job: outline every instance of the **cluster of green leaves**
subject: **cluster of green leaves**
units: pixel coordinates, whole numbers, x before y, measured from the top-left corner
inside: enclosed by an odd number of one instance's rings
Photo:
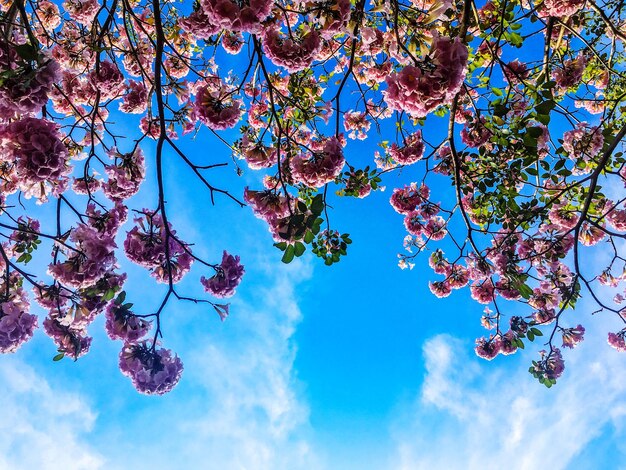
[[[347,255],[347,245],[351,244],[352,240],[349,238],[349,234],[344,234],[340,235],[338,231],[327,231],[325,230],[317,236],[316,240],[312,244],[312,252],[322,259],[324,259],[325,265],[329,266],[340,261],[340,257]]]
[[[41,240],[34,233],[30,232],[20,232],[20,235],[25,234],[23,238],[16,241],[14,248],[15,252],[21,255],[17,258],[17,262],[22,262],[26,264],[32,260],[32,254],[38,247],[41,243]],[[28,226],[24,224],[20,224],[20,230],[29,230]]]
[[[369,186],[373,191],[377,190],[381,181],[380,173],[375,169],[370,170],[370,166],[366,166],[365,169],[360,169],[356,170],[352,168],[344,173],[344,179],[345,187],[337,191],[336,194],[340,196],[347,196],[360,197],[360,190]]]
[[[273,245],[284,252],[281,262],[290,263],[296,257],[302,256],[306,250],[305,244],[311,244],[320,231],[323,220],[320,216],[323,211],[325,206],[322,194],[317,194],[308,201],[304,200],[299,200],[296,205],[297,210],[284,219],[284,223],[285,229],[279,232],[279,236],[284,240]]]

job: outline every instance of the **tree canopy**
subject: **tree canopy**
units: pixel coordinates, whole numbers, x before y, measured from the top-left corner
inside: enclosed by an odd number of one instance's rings
[[[586,295],[604,312],[625,321],[626,164],[622,151],[626,127],[626,9],[623,0],[367,0],[100,0],[0,0],[0,273],[0,352],[13,352],[32,337],[39,320],[29,307],[32,299],[47,311],[42,328],[59,349],[55,360],[86,355],[92,342],[87,329],[97,315],[104,313],[109,338],[122,341],[119,366],[141,393],[166,394],[182,376],[182,360],[164,346],[161,316],[169,302],[202,302],[226,319],[229,303],[245,272],[239,256],[225,252],[205,261],[194,252],[194,240],[183,240],[170,221],[166,195],[178,189],[165,184],[163,161],[175,161],[188,168],[206,189],[208,203],[240,205],[268,224],[268,246],[287,264],[308,250],[330,266],[346,256],[352,240],[333,216],[333,207],[347,197],[366,199],[372,191],[382,191],[392,172],[410,174],[414,183],[391,190],[390,205],[403,218],[407,233],[398,266],[412,269],[416,255],[427,256],[433,273],[429,286],[434,295],[446,298],[454,289],[469,289],[473,300],[485,306],[481,321],[487,332],[476,343],[476,353],[486,359],[513,353],[530,341],[546,343],[528,371],[550,388],[565,370],[561,348],[573,348],[583,339],[585,328],[566,314]],[[161,304],[155,311],[142,311],[123,288],[127,275],[118,262],[123,258],[145,268],[164,289]],[[184,152],[179,141],[194,138],[200,132],[231,149],[232,162],[219,161],[208,152]],[[226,165],[238,173],[258,170],[265,176],[260,187],[222,187],[214,173]],[[133,200],[145,179],[156,183],[151,207],[134,207]],[[196,276],[208,297],[189,297],[177,287],[183,276]],[[626,352],[625,329],[607,332],[609,345]],[[35,260],[47,267],[47,279],[30,272]],[[33,201],[46,209],[50,217],[34,218]],[[358,139],[367,141],[369,152],[355,151]],[[153,162],[154,174],[146,173],[146,160]]]

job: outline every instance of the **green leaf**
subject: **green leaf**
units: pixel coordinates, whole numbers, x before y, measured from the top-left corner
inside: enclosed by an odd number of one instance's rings
[[[295,253],[294,245],[288,245],[285,251],[281,260],[283,263],[287,264],[291,262],[293,260]]]
[[[304,253],[306,249],[304,244],[300,242],[296,242],[294,246],[294,253],[296,257],[300,257]]]
[[[313,198],[310,209],[312,213],[316,215],[320,215],[322,212],[324,208],[323,195],[319,194]]]
[[[64,358],[64,353],[60,353],[56,355],[55,355],[52,360],[56,362],[57,362]]]

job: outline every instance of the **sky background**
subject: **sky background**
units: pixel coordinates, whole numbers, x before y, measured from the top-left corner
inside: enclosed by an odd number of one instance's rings
[[[392,187],[414,175],[391,176],[387,190],[364,201],[343,198],[330,215],[354,241],[346,258],[330,269],[308,256],[284,266],[263,222],[223,199],[211,208],[207,196],[169,154],[167,172],[171,218],[183,240],[197,242],[196,252],[210,260],[219,260],[222,248],[241,255],[247,273],[232,302],[230,317],[223,324],[210,307],[171,302],[164,316],[164,346],[177,352],[186,365],[181,381],[171,394],[161,397],[140,396],[116,366],[121,343],[106,338],[101,317],[90,328],[94,338],[90,353],[76,363],[69,360],[53,363],[54,345],[41,331],[15,354],[0,357],[0,430],[0,469],[206,469],[274,469],[565,468],[580,469],[619,468],[626,455],[623,419],[626,409],[626,357],[606,345],[606,331],[617,326],[611,318],[598,315],[590,323],[584,301],[572,320],[588,325],[587,339],[567,357],[566,374],[552,390],[545,389],[527,373],[532,351],[484,362],[473,354],[473,340],[484,333],[478,322],[483,307],[469,300],[468,292],[460,291],[441,301],[428,292],[427,281],[433,278],[425,257],[418,258],[414,271],[401,271],[396,264],[405,233],[400,218],[387,203]],[[158,305],[166,287],[154,283],[143,268],[122,263],[129,273],[128,298],[146,313]],[[198,279],[204,272],[197,265],[182,283],[182,292],[201,295]],[[131,207],[153,207],[151,180],[131,203]],[[233,185],[232,168],[214,171],[214,180]],[[258,175],[247,171],[235,184],[258,184]],[[223,152],[221,148],[199,146],[209,152]]]
[[[572,325],[583,323],[587,329],[586,341],[566,355],[566,373],[550,391],[534,380],[527,371],[540,343],[519,354],[486,362],[474,356],[474,340],[485,333],[479,322],[483,307],[470,300],[468,290],[455,291],[448,299],[436,299],[428,289],[428,280],[438,279],[427,266],[427,256],[418,257],[414,270],[401,271],[396,264],[405,233],[401,217],[387,204],[393,188],[422,178],[417,167],[385,178],[386,191],[373,193],[367,200],[339,199],[330,214],[334,229],[350,233],[353,243],[340,263],[328,268],[308,254],[288,265],[283,265],[264,222],[222,197],[211,207],[209,195],[169,150],[165,158],[168,216],[183,240],[195,243],[194,252],[212,263],[220,260],[223,248],[240,256],[247,272],[231,304],[231,315],[223,324],[211,307],[171,301],[163,316],[163,346],[175,350],[186,366],[180,384],[168,395],[157,397],[139,395],[117,367],[120,344],[107,338],[102,315],[89,329],[94,338],[90,353],[78,361],[51,362],[57,350],[41,330],[15,354],[0,356],[0,469],[288,469],[621,469],[626,456],[626,354],[619,354],[606,345],[606,332],[618,328],[615,319],[600,314],[589,319],[593,307],[583,300],[569,318]],[[122,267],[128,272],[127,297],[143,313],[154,311],[166,291],[143,268],[126,263],[120,253]],[[203,131],[195,142],[180,142],[198,164],[229,160],[228,151]],[[240,196],[245,185],[260,189],[260,175],[249,170],[238,178],[231,167],[212,171],[208,179]],[[152,145],[145,146],[149,178],[129,206],[136,209],[156,207]],[[346,153],[352,164],[372,164],[373,144],[350,141]],[[181,284],[181,293],[202,297],[199,276],[211,275],[196,264]],[[444,201],[452,195],[443,179],[433,198]]]

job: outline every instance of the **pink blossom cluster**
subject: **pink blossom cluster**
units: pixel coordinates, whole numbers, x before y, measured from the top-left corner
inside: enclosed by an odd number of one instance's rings
[[[139,392],[150,395],[154,394],[161,395],[171,391],[180,379],[183,369],[182,361],[169,350],[164,348],[155,348],[150,342],[144,341],[139,343],[125,343],[119,357],[119,366],[122,373],[130,378],[134,386]]]
[[[119,105],[120,112],[121,111],[128,114],[140,114],[146,111],[148,103],[148,91],[142,82],[134,81],[130,81],[126,88],[126,92],[123,97],[123,101]]]
[[[418,67],[409,65],[404,67],[400,72],[391,74],[386,80],[388,87],[384,93],[387,104],[392,109],[399,111],[404,111],[414,118],[423,118],[440,106],[450,104],[461,88],[466,72],[468,53],[467,47],[457,38],[453,40],[449,38],[435,36],[428,59]]]
[[[602,149],[604,142],[604,138],[600,128],[596,126],[591,126],[585,122],[577,123],[575,130],[566,131],[563,135],[563,148],[569,155],[572,160],[581,160],[587,162],[597,155]]]
[[[546,17],[550,16],[560,18],[572,16],[580,10],[584,6],[585,0],[544,0],[538,10],[540,16]]]
[[[193,12],[187,17],[180,19],[179,24],[182,28],[194,36],[199,39],[208,39],[213,35],[219,32],[221,28],[216,22],[211,21],[209,17],[205,12],[203,8],[199,8]]]
[[[14,165],[19,186],[25,189],[32,185],[44,182],[55,183],[69,173],[70,169],[68,162],[68,153],[67,149],[60,139],[57,126],[48,120],[31,117],[26,117],[0,127],[0,146],[3,150],[0,160],[9,164]]]
[[[201,3],[202,10],[208,20],[208,24],[214,25],[227,31],[255,33],[259,33],[261,29],[261,23],[270,15],[273,4],[272,0],[246,0],[242,1],[226,0],[202,0]]]
[[[321,187],[337,178],[344,166],[345,161],[341,144],[337,138],[333,136],[325,141],[321,152],[315,152],[310,155],[300,154],[294,157],[291,161],[291,169],[292,175],[295,181],[306,185],[310,187],[317,188]]]
[[[67,0],[63,3],[63,7],[68,14],[77,22],[85,26],[90,26],[99,11],[100,7],[98,0]]]
[[[46,103],[53,84],[59,79],[59,66],[56,61],[46,58],[38,68],[34,69],[30,67],[16,67],[17,58],[11,50],[8,57],[0,55],[0,65],[6,77],[0,86],[0,114],[1,118],[39,112]],[[0,47],[10,49],[10,45],[6,43],[0,42]]]
[[[563,67],[558,67],[554,69],[552,77],[560,89],[565,91],[574,88],[578,88],[581,82],[587,61],[584,55],[579,55],[577,58],[564,61]]]
[[[492,135],[492,133],[485,125],[486,122],[483,116],[469,122],[467,122],[461,131],[461,139],[463,143],[470,147],[476,148],[483,147],[488,142]]]
[[[366,112],[350,111],[344,114],[344,129],[349,132],[348,136],[352,139],[366,140],[371,124],[367,117]]]
[[[73,325],[64,320],[63,316],[56,314],[50,314],[43,323],[45,333],[54,341],[60,353],[73,359],[77,359],[87,353],[91,347],[92,338],[87,335],[86,328],[82,325]]]
[[[9,292],[9,297],[4,296],[4,300],[0,304],[0,353],[10,353],[15,352],[18,348],[32,337],[34,330],[37,326],[37,317],[29,313],[29,304],[26,292],[20,287],[10,282],[8,290]],[[6,285],[1,285],[3,293],[7,291]]]
[[[311,30],[304,33],[299,36],[295,33],[290,34],[289,36],[281,35],[278,29],[269,27],[265,29],[263,36],[263,49],[266,55],[275,65],[283,67],[290,73],[298,72],[311,66],[319,51],[321,46],[321,38],[319,33],[315,30]]]
[[[128,259],[150,270],[152,276],[160,282],[166,283],[170,282],[177,283],[190,270],[193,258],[188,247],[176,237],[176,233],[168,222],[168,229],[166,229],[161,214],[144,209],[142,217],[135,218],[136,226],[129,231],[124,242],[124,249]]]
[[[233,296],[236,288],[240,283],[245,271],[244,266],[240,264],[240,257],[231,255],[224,251],[221,263],[216,269],[216,274],[210,278],[201,277],[201,282],[207,292],[218,298],[225,298]]]
[[[608,344],[612,347],[621,352],[626,352],[626,342],[625,338],[626,334],[626,329],[623,329],[617,333],[610,332],[608,335]]]
[[[394,142],[389,149],[389,154],[398,165],[410,165],[422,159],[424,151],[424,146],[421,129],[409,136],[404,140],[404,144],[401,148]]]
[[[289,229],[290,217],[297,215],[307,215],[307,213],[301,213],[298,208],[298,199],[293,197],[289,199],[271,189],[263,191],[254,191],[246,188],[244,192],[244,200],[251,208],[256,216],[266,222],[275,241],[282,242],[288,238],[287,234]]]
[[[96,65],[96,69],[89,73],[88,78],[89,82],[102,101],[115,98],[121,95],[125,89],[124,78],[117,65],[109,61],[103,61]]]
[[[116,260],[114,250],[117,246],[114,240],[114,233],[106,233],[84,224],[80,224],[71,232],[70,240],[74,242],[76,248],[71,248],[65,245],[60,248],[67,256],[67,261],[54,263],[49,266],[48,272],[54,279],[63,284],[76,288],[85,288],[94,284],[115,265]]]
[[[210,128],[214,130],[222,130],[234,127],[240,119],[243,113],[243,104],[241,100],[229,98],[220,95],[220,92],[212,90],[207,86],[201,86],[197,91],[194,106],[194,113],[197,119]]]
[[[411,184],[402,188],[394,189],[390,202],[395,211],[402,215],[406,215],[415,210],[417,206],[427,203],[430,195],[430,189],[424,184],[418,187],[416,183],[411,183]]]
[[[563,347],[566,347],[572,349],[581,342],[584,338],[585,328],[580,324],[573,328],[566,328],[562,330]]]
[[[128,199],[137,193],[141,184],[145,178],[145,161],[143,153],[139,146],[133,152],[125,154],[119,154],[115,148],[109,153],[116,158],[116,164],[104,166],[108,179],[102,186],[105,195],[110,199],[114,201],[118,201]]]
[[[110,338],[114,340],[118,339],[128,343],[135,343],[142,339],[147,334],[151,327],[151,322],[137,316],[131,312],[129,308],[116,302],[110,302],[107,306],[105,314],[106,318],[105,327],[107,333]]]
[[[350,18],[351,10],[351,2],[348,0],[331,0],[322,2],[311,2],[313,6],[323,5],[323,8],[315,8],[313,13],[309,14],[309,21],[318,23],[321,28],[320,31],[322,37],[327,40],[331,40],[333,36],[344,31]]]

